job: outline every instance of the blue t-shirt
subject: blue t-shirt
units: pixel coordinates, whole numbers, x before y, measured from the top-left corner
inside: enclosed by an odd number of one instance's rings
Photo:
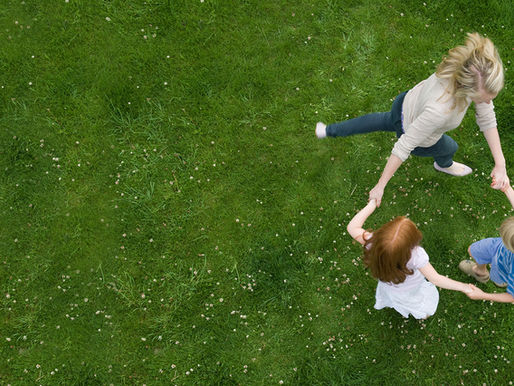
[[[492,280],[497,283],[507,283],[507,292],[513,296],[514,296],[514,253],[507,248],[506,247],[503,242],[501,242],[497,251],[495,258],[497,264],[492,264],[492,266],[496,265],[496,270],[491,269],[490,275]]]

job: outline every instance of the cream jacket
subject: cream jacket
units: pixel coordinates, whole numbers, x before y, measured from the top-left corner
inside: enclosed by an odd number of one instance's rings
[[[457,128],[460,124],[471,102],[470,99],[462,112],[457,109],[451,109],[455,99],[446,91],[448,80],[438,78],[433,73],[429,78],[419,83],[406,94],[402,108],[404,133],[394,145],[392,153],[397,156],[404,162],[415,147],[429,147],[435,144],[447,131]],[[494,111],[494,106],[492,102],[490,104],[484,103],[475,104],[476,114],[476,121],[481,131],[497,127],[496,117]]]

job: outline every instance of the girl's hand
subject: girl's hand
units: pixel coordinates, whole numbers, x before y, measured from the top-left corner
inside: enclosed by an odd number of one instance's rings
[[[384,189],[377,185],[370,191],[369,196],[369,201],[375,200],[377,207],[379,207],[381,203],[382,197],[384,193]]]
[[[472,290],[471,292],[466,292],[466,294],[470,299],[477,300],[483,299],[484,294],[486,294],[483,291],[472,284],[469,284],[469,285]]]
[[[491,188],[499,190],[504,191],[510,186],[510,182],[505,167],[501,167],[495,166],[492,171],[490,175],[492,178]]]

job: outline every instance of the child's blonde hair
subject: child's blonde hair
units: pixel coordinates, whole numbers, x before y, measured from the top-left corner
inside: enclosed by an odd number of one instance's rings
[[[411,275],[413,271],[407,268],[406,264],[410,260],[412,249],[420,243],[422,239],[422,235],[413,222],[406,217],[400,216],[381,226],[378,230],[374,231],[372,237],[366,241],[364,248],[364,254],[363,263],[370,269],[372,276],[384,282],[391,282],[395,284],[401,283],[405,280],[407,275]]]
[[[436,76],[440,78],[449,80],[449,85],[447,91],[456,99],[451,109],[457,108],[461,111],[464,109],[467,103],[466,99],[478,97],[482,89],[490,94],[496,95],[500,92],[504,84],[504,77],[502,61],[496,48],[490,39],[484,37],[477,33],[468,33],[465,45],[458,46],[450,50],[447,55],[439,65],[436,72]]]
[[[503,221],[503,222],[500,227],[500,235],[504,244],[510,251],[514,252],[514,217],[510,217]]]

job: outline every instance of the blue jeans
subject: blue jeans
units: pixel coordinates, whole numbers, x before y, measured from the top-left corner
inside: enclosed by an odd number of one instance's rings
[[[407,92],[403,92],[396,97],[392,105],[391,111],[387,112],[373,113],[345,121],[328,125],[326,129],[327,136],[336,137],[344,137],[359,134],[363,134],[378,131],[384,131],[395,132],[398,138],[404,134],[402,123],[402,106],[404,98]],[[436,144],[429,147],[417,147],[410,152],[416,156],[427,157],[433,157],[435,161],[440,167],[445,168],[450,167],[453,162],[453,156],[458,149],[458,145],[453,139],[446,135],[443,135]]]

